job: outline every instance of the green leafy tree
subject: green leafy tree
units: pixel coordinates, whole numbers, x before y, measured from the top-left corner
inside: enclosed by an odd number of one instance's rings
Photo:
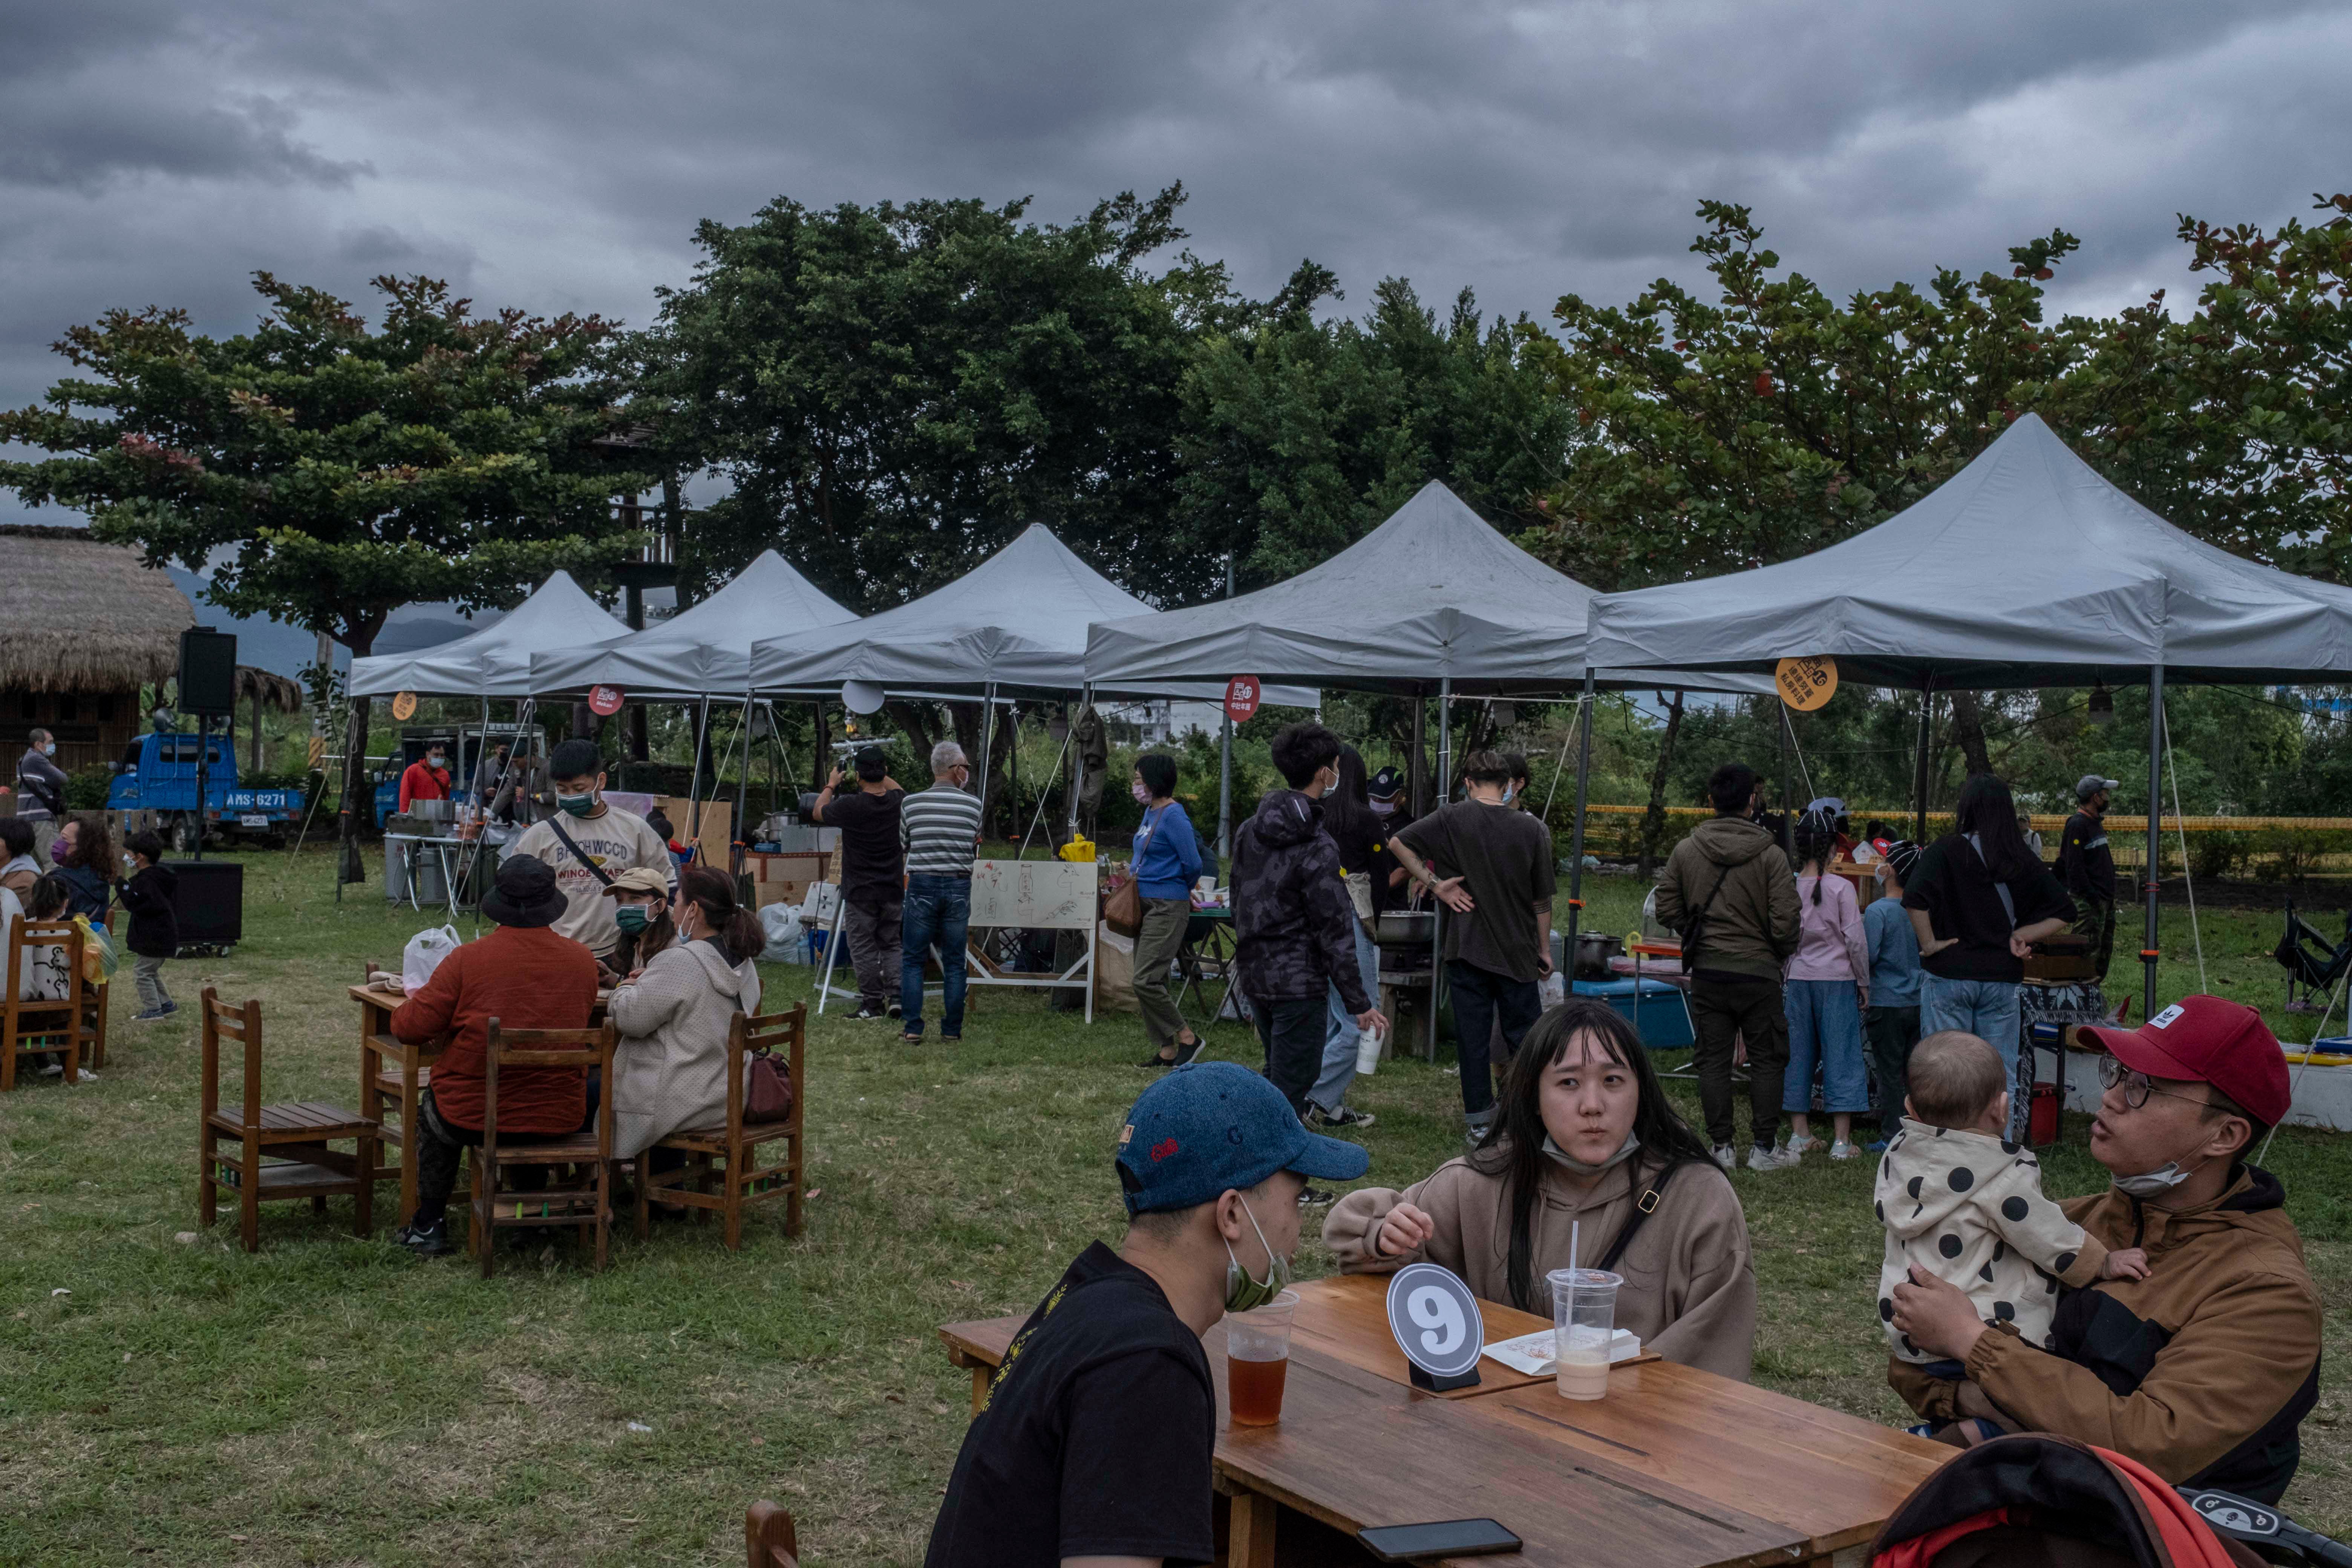
[[[446,598],[467,609],[509,605],[553,569],[593,570],[620,557],[631,541],[611,522],[611,497],[653,482],[594,441],[614,432],[613,389],[595,372],[615,324],[593,316],[542,319],[512,309],[481,316],[437,279],[377,278],[386,305],[374,330],[343,300],[259,272],[254,279],[269,310],[251,333],[216,339],[193,333],[184,310],[118,310],[66,333],[56,349],[87,374],[56,383],[42,404],[0,415],[0,437],[57,455],[0,464],[0,480],[32,504],[59,504],[87,512],[99,537],[138,546],[152,565],[172,561],[212,575],[209,601],[237,615],[266,615],[326,633],[363,657],[396,607]],[[352,702],[342,798],[362,799],[369,702]],[[344,815],[345,874],[356,876],[358,813]]]
[[[1230,308],[1223,269],[1184,255],[1158,273],[1146,259],[1180,242],[1181,185],[1146,200],[1122,194],[1066,227],[1024,222],[1025,200],[993,208],[975,200],[841,206],[821,213],[780,197],[740,227],[705,221],[696,233],[704,258],[688,287],[665,293],[659,325],[639,351],[663,445],[731,481],[732,493],[697,517],[691,566],[721,576],[768,546],[778,547],[831,595],[870,611],[915,596],[954,578],[1038,521],[1107,574],[1122,574],[1148,556],[1173,490],[1177,388],[1197,319]]]
[[[1264,310],[1234,312],[1224,329],[1205,331],[1183,383],[1180,499],[1164,593],[1171,602],[1193,602],[1223,592],[1215,563],[1230,551],[1243,591],[1292,576],[1354,543],[1431,479],[1442,479],[1483,516],[1517,530],[1540,520],[1530,500],[1560,479],[1574,423],[1530,353],[1527,322],[1482,324],[1474,295],[1465,289],[1442,321],[1402,278],[1382,280],[1366,319],[1315,320],[1313,307],[1338,295],[1333,274],[1307,262]]]

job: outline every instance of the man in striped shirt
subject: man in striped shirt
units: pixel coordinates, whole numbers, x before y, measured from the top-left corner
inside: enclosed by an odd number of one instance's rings
[[[904,1041],[919,1042],[923,1037],[923,977],[928,952],[937,946],[944,976],[941,1038],[951,1043],[961,1038],[966,988],[965,952],[970,909],[971,868],[982,826],[981,802],[966,788],[972,772],[963,751],[954,741],[942,741],[931,750],[932,787],[907,795],[901,806],[899,834],[905,851],[907,883],[901,918],[900,998]]]

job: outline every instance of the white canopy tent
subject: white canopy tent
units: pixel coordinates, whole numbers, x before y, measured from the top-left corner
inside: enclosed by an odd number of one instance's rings
[[[422,696],[526,698],[532,693],[531,657],[626,636],[630,628],[594,602],[565,572],[558,570],[524,602],[491,626],[454,641],[415,652],[353,659],[348,689],[354,698],[413,691]]]
[[[1579,809],[1572,826],[1568,940],[1572,947],[1578,931],[1583,839],[1582,788],[1589,770],[1591,697],[1598,685],[1769,692],[1769,678],[1738,674],[1699,678],[1642,668],[1594,668],[1587,646],[1588,608],[1599,595],[1513,544],[1440,481],[1432,480],[1361,541],[1296,577],[1238,597],[1090,627],[1087,676],[1099,685],[1136,679],[1223,679],[1240,674],[1441,700],[1438,773],[1441,790],[1451,771],[1450,701],[1456,695],[1580,694]]]
[[[824,595],[773,550],[763,552],[726,585],[669,619],[598,644],[578,643],[533,654],[530,679],[534,693],[541,697],[583,692],[598,683],[617,687],[634,697],[679,700],[742,694],[750,682],[751,647],[755,641],[787,632],[844,625],[858,617]]]
[[[1922,690],[2147,682],[2150,685],[2149,859],[2146,951],[2155,952],[2164,682],[2253,683],[2352,680],[2352,590],[2263,567],[2194,539],[2123,493],[2074,455],[2037,416],[2028,414],[1931,495],[1872,530],[1803,557],[1748,572],[1601,597],[1592,607],[1591,655],[1598,661],[1717,671],[1769,671],[1783,658],[1829,656],[1843,680]],[[2156,958],[2146,958],[2147,1005],[2154,1009]],[[1918,761],[1924,821],[1925,744]]]

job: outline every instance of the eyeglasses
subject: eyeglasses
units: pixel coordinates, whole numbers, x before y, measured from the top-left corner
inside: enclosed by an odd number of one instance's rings
[[[2147,1074],[2127,1068],[2114,1056],[2101,1056],[2097,1066],[2103,1088],[2113,1089],[2121,1086],[2126,1107],[2135,1110],[2143,1108],[2151,1095],[2178,1099],[2202,1105],[2209,1102],[2202,1097],[2158,1089]]]

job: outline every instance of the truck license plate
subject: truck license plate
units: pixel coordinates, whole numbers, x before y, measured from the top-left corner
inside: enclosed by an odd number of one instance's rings
[[[240,826],[249,828],[266,828],[268,825],[268,820],[266,816],[258,814],[241,814],[237,819]]]

